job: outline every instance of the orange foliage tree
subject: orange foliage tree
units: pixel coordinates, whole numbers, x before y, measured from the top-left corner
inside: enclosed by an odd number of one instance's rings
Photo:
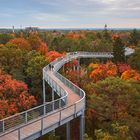
[[[27,85],[23,82],[12,79],[12,77],[11,76],[6,74],[0,70],[0,119],[1,119],[5,117],[9,116],[21,111],[26,110],[36,105],[37,102],[34,96],[32,96],[28,93],[28,89]]]
[[[115,64],[110,61],[109,61],[105,64],[95,64],[91,63],[89,66],[90,72],[89,71],[90,78],[91,78],[96,82],[100,80],[102,80],[110,76],[119,76],[122,78],[120,79],[127,80],[135,80],[139,81],[140,79],[140,75],[137,71],[132,69],[129,65],[121,63],[117,64]]]
[[[79,32],[80,33],[76,32],[70,32],[67,34],[66,35],[67,38],[76,39],[84,38],[85,36],[83,33]]]
[[[37,51],[41,53],[42,55],[46,55],[48,52],[48,48],[47,44],[46,44],[42,42],[38,48],[37,47]]]
[[[46,56],[50,61],[50,62],[56,59],[56,58],[64,56],[64,54],[62,54],[56,51],[51,51],[47,53]]]
[[[126,80],[136,80],[140,81],[140,74],[135,70],[129,69],[131,70],[127,70],[122,73],[121,78],[121,79]]]
[[[48,48],[47,44],[42,41],[39,36],[38,33],[34,32],[32,32],[31,34],[30,32],[28,39],[27,39],[32,49],[37,51],[41,53],[42,55],[46,55],[48,52]]]
[[[26,39],[22,38],[15,38],[9,41],[9,42],[15,45],[21,49],[31,50],[30,44],[29,43]]]
[[[114,64],[110,61],[105,64],[91,64],[90,66],[93,70],[90,75],[90,78],[93,78],[95,82],[100,81],[98,80],[102,80],[109,76],[116,76],[117,74],[117,68],[115,64]]]

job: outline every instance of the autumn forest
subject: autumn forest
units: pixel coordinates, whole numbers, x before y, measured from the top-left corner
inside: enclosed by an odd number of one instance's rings
[[[114,57],[109,59],[105,58],[96,59],[91,58],[85,59],[86,58],[80,59],[80,70],[76,69],[78,62],[76,59],[64,65],[59,71],[61,74],[84,90],[86,94],[85,131],[84,140],[140,140],[140,31],[135,29],[133,30],[109,30],[106,28],[103,30],[76,30],[72,31],[66,30],[61,31],[55,30],[51,31],[41,30],[18,30],[14,32],[10,31],[4,32],[0,32],[0,119],[2,119],[37,106],[42,104],[43,100],[42,89],[42,69],[51,62],[57,58],[67,55],[68,52],[76,52],[80,51],[91,52],[111,52]],[[67,136],[63,135],[64,125],[60,129],[46,135],[39,139],[41,140],[65,140]],[[71,122],[71,140],[78,140],[78,127],[79,121],[76,119]],[[131,48],[136,51],[131,56],[125,56],[125,47]],[[48,84],[48,87],[46,93],[46,101],[50,102],[51,96],[51,90]],[[77,130],[73,130],[77,127]]]

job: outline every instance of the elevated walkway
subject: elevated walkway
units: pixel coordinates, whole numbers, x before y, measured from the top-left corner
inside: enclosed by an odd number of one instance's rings
[[[96,52],[92,53],[88,52],[73,52],[71,53],[67,53],[66,57],[62,57],[57,59],[51,63],[50,63],[55,68],[51,69],[50,69],[49,65],[43,68],[43,86],[44,104],[17,114],[14,115],[6,118],[2,120],[0,120],[0,140],[32,140],[38,138],[43,135],[57,128],[62,125],[67,123],[77,117],[80,117],[80,140],[83,140],[84,130],[84,122],[85,100],[85,92],[77,86],[57,72],[64,64],[72,60],[72,59],[85,58],[112,58],[113,56],[111,52],[96,53]],[[46,94],[45,91],[45,81],[49,84],[52,89],[52,93],[56,92],[60,97],[60,98],[51,102],[46,102],[45,99]],[[126,48],[125,56],[126,54],[126,56],[131,54],[134,53],[134,49]],[[66,131],[68,132],[69,128],[69,124]],[[69,139],[69,134],[68,134],[67,139]]]

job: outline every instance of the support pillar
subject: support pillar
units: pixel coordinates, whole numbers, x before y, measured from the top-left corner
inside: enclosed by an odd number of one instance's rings
[[[83,140],[84,139],[85,125],[85,120],[84,111],[83,113],[80,117],[80,140]]]
[[[80,85],[80,58],[78,58],[78,63],[77,67],[78,75],[78,81]]]
[[[62,65],[63,73],[65,72],[65,66],[63,64],[63,67]]]
[[[77,71],[80,71],[80,58],[78,58],[78,60]]]
[[[54,90],[52,88],[52,102],[53,100],[54,101]],[[52,106],[52,112],[54,109],[54,102],[53,102]]]
[[[74,72],[76,69],[74,64],[73,69]]]
[[[53,135],[54,137],[55,135],[55,129],[52,131]]]
[[[66,140],[70,140],[70,122],[69,122],[67,123],[66,124]]]
[[[43,98],[44,110],[44,116],[46,113],[46,109],[45,105],[46,101],[46,97],[45,84],[45,80],[43,78]]]

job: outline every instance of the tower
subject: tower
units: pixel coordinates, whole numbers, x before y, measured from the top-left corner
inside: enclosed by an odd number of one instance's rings
[[[107,24],[105,24],[104,29],[107,30]]]
[[[12,28],[13,33],[15,33],[15,30],[13,25]]]

